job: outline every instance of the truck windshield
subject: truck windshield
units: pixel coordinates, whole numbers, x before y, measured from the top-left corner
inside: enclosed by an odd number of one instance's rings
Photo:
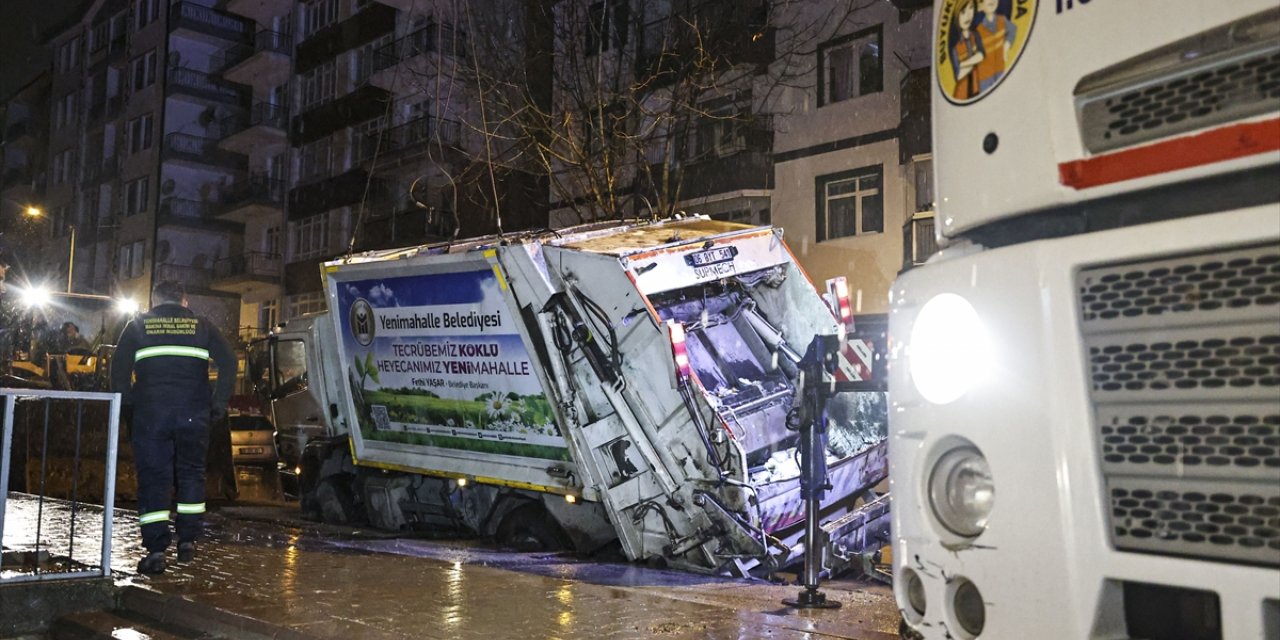
[[[300,340],[278,340],[273,347],[273,394],[277,397],[291,394],[307,388],[307,370],[306,347],[304,342]]]

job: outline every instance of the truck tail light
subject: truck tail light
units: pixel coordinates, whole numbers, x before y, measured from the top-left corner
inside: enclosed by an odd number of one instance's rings
[[[687,350],[685,330],[682,324],[670,319],[667,323],[669,330],[673,352],[673,356],[676,367],[678,377],[682,382],[688,379],[691,371],[690,362]]]
[[[841,337],[853,330],[854,326],[853,312],[846,277],[841,276],[829,279],[826,283],[833,314],[837,320],[841,331]]]

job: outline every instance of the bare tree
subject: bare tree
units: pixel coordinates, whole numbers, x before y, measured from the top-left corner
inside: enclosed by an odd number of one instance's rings
[[[701,186],[708,165],[733,166],[719,160],[748,147],[770,151],[774,116],[795,107],[779,97],[787,90],[813,87],[817,43],[858,26],[851,23],[854,12],[875,0],[529,0],[480,14],[469,3],[463,7],[474,62],[467,73],[483,106],[480,114],[466,125],[490,145],[485,158],[492,170],[514,169],[548,176],[552,206],[567,214],[560,222],[673,214]],[[748,169],[772,172],[770,165]]]

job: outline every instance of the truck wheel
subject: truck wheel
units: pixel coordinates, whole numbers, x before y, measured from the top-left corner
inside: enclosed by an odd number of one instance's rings
[[[318,510],[321,521],[328,524],[346,525],[353,524],[359,518],[349,480],[345,476],[333,475],[320,480],[314,491],[314,506]]]
[[[559,526],[541,506],[533,502],[515,509],[506,516],[497,530],[497,539],[499,544],[523,552],[555,551],[570,548],[571,544]]]

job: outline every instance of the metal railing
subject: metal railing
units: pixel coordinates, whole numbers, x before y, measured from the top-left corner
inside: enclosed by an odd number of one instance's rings
[[[435,143],[453,146],[460,144],[461,134],[461,126],[457,121],[436,118],[432,116],[424,116],[402,124],[365,135],[358,150],[361,161],[372,158],[376,149],[379,154],[390,154]]]
[[[25,435],[29,441],[38,435],[40,442],[39,476],[35,487],[25,486],[26,494],[20,496],[28,506],[33,499],[36,503],[35,528],[31,549],[15,548],[12,554],[32,559],[23,570],[0,570],[0,584],[40,580],[108,577],[111,573],[112,539],[121,396],[117,393],[57,391],[0,388],[0,396],[3,400],[3,426],[0,432],[0,540],[4,539],[10,498],[9,485],[19,404],[31,403],[43,406],[43,412],[26,411]],[[77,531],[77,516],[84,504],[80,495],[83,450],[89,442],[86,432],[86,403],[107,403],[106,430],[102,453],[104,458],[101,508],[100,551],[96,568],[77,559],[75,548],[79,537],[91,538],[94,532]],[[52,441],[55,446],[72,446],[70,492],[65,501],[49,495],[53,488],[48,486]],[[50,515],[68,506],[71,514],[66,532],[45,530],[46,504]],[[63,546],[55,542],[45,542],[45,536],[65,542],[66,556],[61,556]],[[30,424],[41,413],[39,429],[32,429]],[[66,570],[51,570],[45,565],[50,565]],[[91,421],[100,417],[100,412],[95,411]],[[42,562],[46,553],[50,561]],[[30,468],[25,477],[31,478]]]
[[[279,278],[282,263],[280,254],[260,252],[246,252],[242,255],[221,259],[214,264],[214,279],[223,279],[241,277]]]

